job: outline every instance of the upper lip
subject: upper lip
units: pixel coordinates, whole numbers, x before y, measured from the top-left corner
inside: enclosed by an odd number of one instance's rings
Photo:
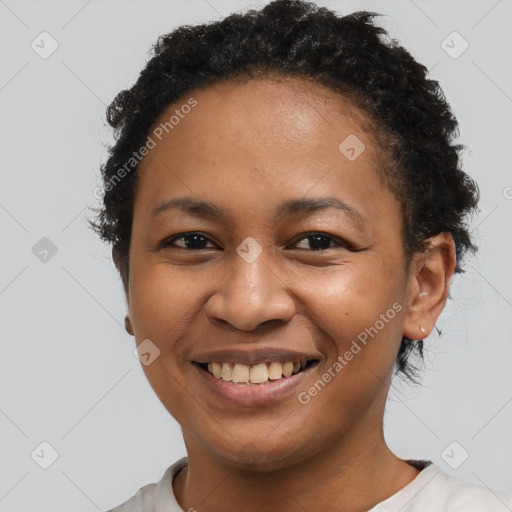
[[[250,350],[246,349],[227,349],[206,351],[189,358],[193,361],[199,363],[221,362],[232,363],[239,363],[248,365],[252,365],[260,363],[283,362],[304,362],[312,360],[319,360],[322,358],[321,354],[312,352],[302,352],[287,350],[279,348],[259,348]]]

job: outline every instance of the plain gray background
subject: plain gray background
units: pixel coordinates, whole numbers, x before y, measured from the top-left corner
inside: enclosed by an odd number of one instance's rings
[[[110,249],[102,244],[86,225],[87,208],[99,205],[94,193],[111,134],[104,121],[105,107],[120,90],[133,85],[157,36],[181,24],[194,24],[267,3],[229,0],[145,1],[44,1],[0,0],[0,102],[1,116],[0,157],[3,186],[0,191],[1,248],[0,291],[2,357],[0,361],[0,512],[103,511],[131,497],[141,485],[159,480],[167,466],[185,454],[179,427],[154,395],[133,352],[136,343],[123,329],[125,303],[120,282],[110,259]],[[398,457],[431,459],[453,476],[512,494],[512,411],[511,338],[512,276],[510,271],[512,203],[510,148],[512,101],[511,36],[512,1],[339,0],[317,2],[347,14],[355,10],[372,10],[388,15],[380,21],[439,80],[460,122],[466,171],[478,180],[482,192],[481,211],[471,224],[481,251],[466,263],[466,275],[454,278],[450,301],[438,324],[444,333],[426,340],[426,368],[421,387],[393,384],[385,420],[386,438]],[[46,470],[39,466],[52,462],[52,449],[40,443],[48,442],[59,456]],[[54,39],[59,47],[49,56],[39,54],[51,51]]]

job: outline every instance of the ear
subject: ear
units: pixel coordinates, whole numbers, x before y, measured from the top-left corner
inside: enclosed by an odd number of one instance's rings
[[[113,261],[116,267],[120,274],[122,281],[127,303],[129,303],[128,282],[128,267],[127,258],[122,256],[120,249],[114,245],[111,252]]]
[[[112,251],[112,258],[116,267],[120,274],[122,281],[128,308],[129,310],[129,299],[128,276],[128,266],[126,262],[126,258],[123,258],[121,254],[122,254],[118,247],[113,246]],[[132,323],[128,312],[124,319],[124,323],[125,329],[129,334],[133,336],[134,332]]]
[[[456,267],[456,255],[454,242],[450,233],[442,233],[429,239],[427,249],[423,252],[414,255],[410,267],[410,272],[408,286],[408,295],[406,301],[406,314],[403,329],[403,336],[413,340],[418,340],[427,337],[432,331],[438,318],[444,307],[449,293],[450,283]]]
[[[130,319],[129,314],[127,314],[124,319],[125,329],[128,333],[129,334],[133,336],[134,334],[133,326]]]

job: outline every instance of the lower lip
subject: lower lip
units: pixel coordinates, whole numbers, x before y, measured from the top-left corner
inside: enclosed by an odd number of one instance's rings
[[[270,404],[278,401],[293,393],[296,389],[308,375],[316,366],[309,367],[294,375],[271,381],[264,384],[237,384],[220,379],[214,376],[196,364],[192,364],[209,389],[219,397],[229,403],[238,406],[252,407]]]

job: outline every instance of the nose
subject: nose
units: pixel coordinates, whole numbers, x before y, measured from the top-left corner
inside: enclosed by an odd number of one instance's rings
[[[214,292],[204,306],[205,314],[210,322],[219,325],[229,324],[238,330],[253,331],[260,325],[266,323],[285,323],[290,321],[295,314],[295,304],[287,289],[286,285],[271,267],[269,262],[263,253],[254,261],[250,264],[236,254],[231,268],[217,284]]]

